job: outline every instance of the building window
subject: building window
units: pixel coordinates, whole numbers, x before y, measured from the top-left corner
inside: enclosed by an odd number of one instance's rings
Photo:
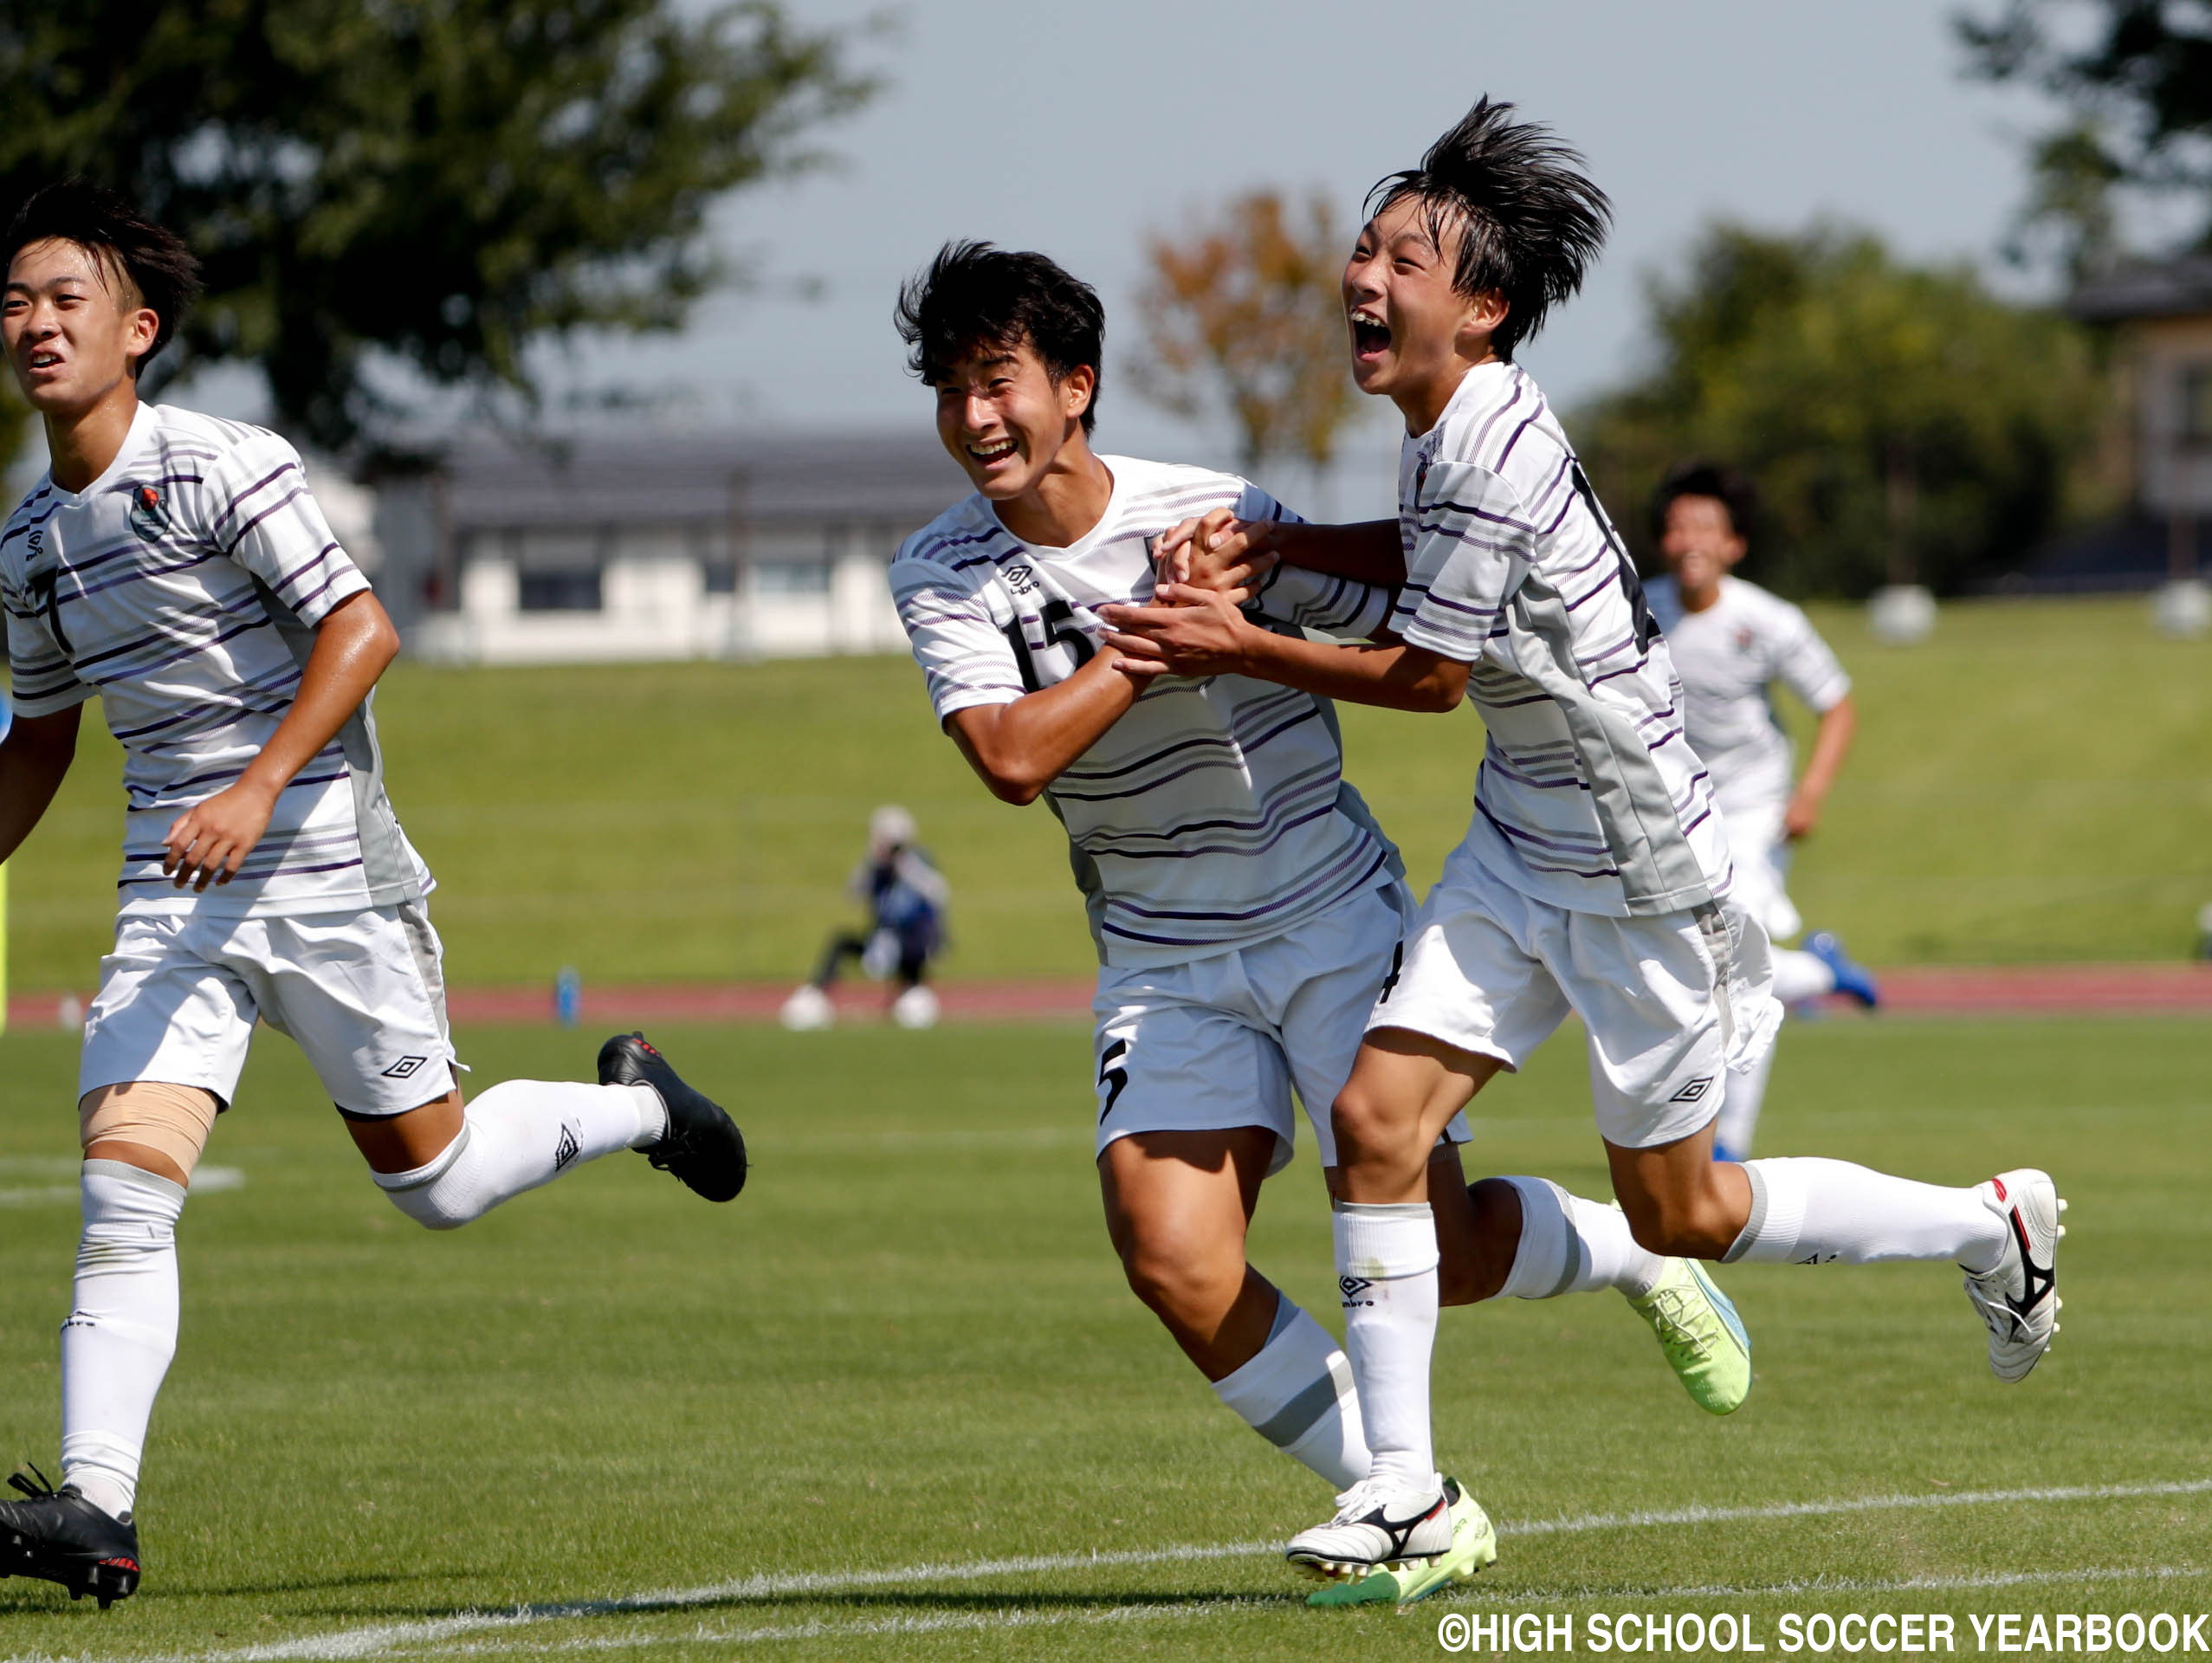
[[[602,609],[602,573],[598,567],[577,569],[523,570],[519,575],[519,609],[527,612],[562,611],[596,611]]]
[[[702,561],[704,592],[709,594],[734,594],[737,586],[737,568],[734,560],[723,558],[710,558]]]
[[[780,595],[827,594],[830,588],[830,573],[827,562],[820,560],[807,561],[756,561],[753,566],[754,588],[758,593]]]
[[[2181,405],[2181,437],[2185,443],[2212,446],[2212,363],[2201,363],[2183,367],[2180,378]]]

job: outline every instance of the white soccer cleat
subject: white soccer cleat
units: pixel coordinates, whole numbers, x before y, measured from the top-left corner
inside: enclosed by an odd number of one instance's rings
[[[1366,1479],[1337,1496],[1337,1511],[1330,1521],[1302,1532],[1287,1545],[1286,1558],[1303,1572],[1323,1578],[1361,1577],[1385,1567],[1433,1560],[1452,1551],[1454,1545],[1452,1505],[1458,1495],[1439,1478],[1423,1489],[1407,1490],[1387,1480]]]
[[[1963,1284],[1967,1297],[1990,1331],[1989,1354],[1992,1371],[2004,1382],[2023,1380],[2041,1358],[2060,1328],[2056,1319],[2061,1304],[2055,1291],[2055,1250],[2066,1230],[2059,1220],[2066,1207],[2048,1174],[2038,1169],[2024,1168],[2004,1172],[1977,1187],[1984,1204],[2006,1220],[2007,1249],[1995,1266],[1981,1275],[1968,1272]]]
[[[917,984],[902,993],[892,1005],[890,1013],[893,1021],[902,1029],[919,1030],[933,1027],[939,1019],[940,1008],[938,999],[928,987]]]
[[[817,1031],[829,1028],[834,1022],[834,1007],[827,993],[821,988],[810,983],[801,985],[786,1000],[779,1011],[779,1021],[786,1029],[795,1032]]]

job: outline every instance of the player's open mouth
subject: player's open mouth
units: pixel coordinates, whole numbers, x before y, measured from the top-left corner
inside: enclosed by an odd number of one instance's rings
[[[36,370],[58,366],[61,361],[58,354],[48,353],[34,353],[28,360],[29,369]]]
[[[1372,313],[1361,308],[1349,314],[1355,359],[1367,359],[1380,356],[1391,345],[1391,332],[1387,323]]]
[[[981,443],[971,443],[967,448],[971,456],[986,465],[1009,458],[1013,455],[1017,448],[1015,442],[1010,438]]]

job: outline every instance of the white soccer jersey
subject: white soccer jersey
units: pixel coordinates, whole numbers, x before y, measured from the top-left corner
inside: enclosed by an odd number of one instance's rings
[[[1329,702],[1250,677],[1162,677],[1045,793],[1064,828],[1103,963],[1135,968],[1177,963],[1273,936],[1403,872],[1396,852],[1342,774],[1342,745]],[[1239,477],[1116,456],[1103,458],[1115,482],[1109,507],[1090,534],[1067,549],[1028,546],[1006,531],[986,498],[973,495],[906,541],[890,571],[892,591],[940,721],[965,708],[1006,703],[1068,676],[1095,654],[1103,605],[1149,601],[1154,584],[1151,540],[1177,521],[1221,507],[1253,520],[1297,517]],[[1387,591],[1282,566],[1253,609],[1267,623],[1361,636],[1378,627],[1387,608]]]
[[[1685,738],[1671,658],[1572,451],[1535,382],[1517,365],[1492,362],[1468,372],[1433,429],[1405,441],[1400,468],[1400,521],[1408,575],[1390,626],[1407,642],[1471,665],[1468,691],[1489,732],[1466,847],[1488,870],[1530,896],[1568,909],[1614,916],[1652,916],[1701,905],[1726,893],[1731,869],[1704,768]]]
[[[266,832],[230,883],[194,895],[161,874],[162,838],[178,813],[236,781],[289,710],[318,624],[336,604],[369,586],[338,544],[307,486],[296,452],[273,432],[168,406],[141,405],[114,463],[81,493],[65,492],[44,477],[0,530],[0,586],[16,709],[21,715],[49,715],[99,694],[109,728],[124,748],[126,806],[120,897],[124,914],[278,915],[350,910],[421,899],[430,877],[401,832],[383,792],[375,732],[367,702],[281,793]]]
[[[1712,774],[1717,799],[1732,822],[1743,812],[1786,802],[1793,787],[1793,750],[1770,701],[1770,684],[1780,681],[1816,714],[1833,709],[1851,689],[1850,677],[1800,608],[1750,582],[1724,576],[1715,604],[1700,612],[1685,611],[1672,578],[1660,578],[1649,586],[1650,603],[1666,639],[1683,686],[1689,741]]]

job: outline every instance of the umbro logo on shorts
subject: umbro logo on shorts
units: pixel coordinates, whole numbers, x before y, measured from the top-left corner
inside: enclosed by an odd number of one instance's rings
[[[1713,1077],[1702,1077],[1691,1081],[1682,1087],[1669,1101],[1676,1103],[1695,1103],[1700,1101],[1713,1083]]]
[[[1338,1283],[1342,1304],[1347,1309],[1355,1305],[1370,1305],[1373,1302],[1358,1297],[1373,1284],[1369,1279],[1344,1275],[1338,1278]]]
[[[429,1059],[420,1056],[405,1056],[382,1071],[383,1077],[403,1080],[411,1077]]]

